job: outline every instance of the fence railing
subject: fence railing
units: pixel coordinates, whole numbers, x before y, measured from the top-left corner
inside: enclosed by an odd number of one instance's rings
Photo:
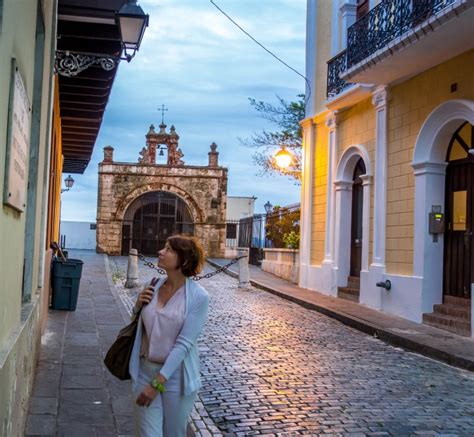
[[[291,232],[294,240],[299,240],[300,208],[299,204],[285,207],[276,207],[270,214],[258,214],[238,220],[228,220],[226,223],[226,247],[231,248],[242,247],[249,248],[250,258],[249,262],[258,265],[263,256],[263,248],[283,248],[288,247],[288,236]]]
[[[347,53],[345,49],[327,62],[328,66],[327,77],[327,99],[334,97],[353,84],[346,81],[340,78],[340,74],[347,69]]]
[[[393,40],[439,12],[454,2],[456,0],[382,0],[378,5],[373,8],[365,15],[348,28],[347,47],[347,68],[350,68],[384,47]]]

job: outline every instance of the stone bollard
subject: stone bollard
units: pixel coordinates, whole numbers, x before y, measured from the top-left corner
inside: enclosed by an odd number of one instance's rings
[[[128,259],[127,274],[127,279],[125,285],[126,288],[133,288],[139,286],[138,277],[138,251],[135,249],[131,249],[129,255]]]
[[[249,260],[248,255],[248,249],[238,249],[238,256],[245,256],[239,259],[238,263],[239,273],[239,283],[238,287],[241,289],[248,290],[250,287],[250,282],[248,260]]]

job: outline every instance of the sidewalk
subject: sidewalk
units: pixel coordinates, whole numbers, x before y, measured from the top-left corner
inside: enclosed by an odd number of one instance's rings
[[[30,399],[25,436],[104,437],[135,437],[135,425],[129,381],[121,381],[110,374],[103,364],[103,359],[121,328],[130,322],[130,317],[113,284],[106,256],[87,250],[72,250],[68,252],[70,258],[80,259],[84,262],[77,307],[75,312],[49,310],[47,326],[41,340],[41,348],[32,395]],[[194,437],[192,427],[188,426],[187,437]]]
[[[417,323],[381,312],[350,301],[328,296],[321,293],[299,287],[290,282],[263,271],[258,267],[249,265],[251,284],[259,288],[308,308],[319,312],[366,333],[377,337],[384,341],[467,370],[474,371],[474,340],[426,325]],[[209,264],[217,268],[229,262],[229,259],[208,259]],[[233,266],[226,271],[230,276],[238,277],[238,267]]]
[[[90,251],[71,251],[69,257],[84,260],[78,304],[75,312],[50,310],[46,330],[42,337],[40,357],[37,369],[34,387],[30,403],[25,435],[62,436],[74,437],[93,436],[134,436],[134,421],[128,381],[120,381],[109,374],[101,361],[120,328],[125,324],[122,305],[112,293],[108,283],[103,255]]]

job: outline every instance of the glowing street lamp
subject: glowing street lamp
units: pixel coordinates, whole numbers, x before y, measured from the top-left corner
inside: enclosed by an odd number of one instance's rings
[[[289,168],[290,166],[294,161],[294,156],[284,147],[286,146],[282,146],[280,150],[275,154],[274,159],[276,163],[276,164],[281,170],[285,170]]]

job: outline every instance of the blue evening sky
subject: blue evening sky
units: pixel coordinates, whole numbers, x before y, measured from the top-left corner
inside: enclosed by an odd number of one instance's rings
[[[62,196],[62,220],[96,221],[98,164],[103,158],[103,147],[110,144],[115,148],[114,160],[122,162],[137,162],[138,153],[145,144],[145,136],[151,123],[159,126],[162,115],[157,110],[163,103],[170,109],[165,115],[165,122],[169,127],[174,124],[179,135],[185,163],[193,165],[207,165],[209,146],[214,140],[218,145],[220,164],[229,168],[228,196],[257,196],[255,212],[263,212],[263,205],[268,200],[273,204],[284,205],[300,202],[300,189],[291,179],[280,176],[266,177],[257,176],[259,169],[252,161],[252,149],[241,145],[237,138],[245,138],[265,127],[272,128],[249,104],[248,97],[276,103],[276,94],[290,101],[304,91],[304,80],[270,56],[233,25],[207,0],[142,0],[138,2],[150,17],[150,25],[146,30],[140,51],[131,63],[121,62],[90,164],[83,175],[73,175],[75,186]],[[262,43],[300,72],[304,74],[305,0],[216,0],[217,4]]]

